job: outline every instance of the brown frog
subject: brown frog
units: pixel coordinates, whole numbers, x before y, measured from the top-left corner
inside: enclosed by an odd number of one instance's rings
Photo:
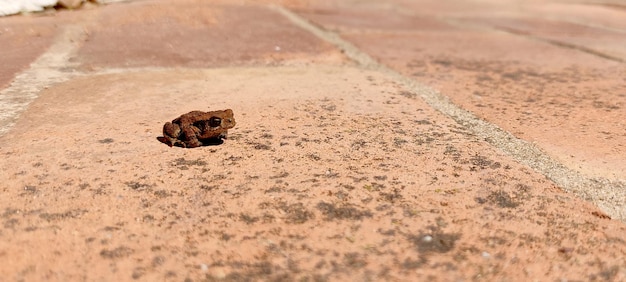
[[[157,137],[158,140],[170,146],[177,146],[187,148],[195,148],[203,145],[218,144],[222,143],[222,138],[227,138],[227,130],[234,127],[236,124],[231,108],[226,110],[205,112],[199,111],[194,111],[184,114],[170,122],[164,124],[162,137]]]

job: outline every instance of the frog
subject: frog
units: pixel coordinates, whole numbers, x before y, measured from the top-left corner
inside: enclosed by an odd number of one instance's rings
[[[227,139],[228,130],[234,127],[236,123],[232,109],[212,111],[205,112],[203,111],[192,111],[182,115],[170,122],[166,122],[163,127],[163,136],[157,137],[159,141],[168,145],[186,148],[194,148],[207,145],[214,145],[223,143],[222,139]]]

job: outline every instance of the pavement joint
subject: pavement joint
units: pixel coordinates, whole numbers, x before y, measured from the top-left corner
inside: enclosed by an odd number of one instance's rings
[[[605,59],[621,63],[625,63],[626,61],[622,58],[607,54],[603,52],[582,46],[561,41],[557,40],[549,39],[532,35],[525,32],[514,29],[502,27],[494,27],[495,29],[511,34],[524,37],[529,39],[547,43],[563,48],[575,50],[582,52]]]
[[[569,19],[553,18],[548,17],[547,19],[550,20],[556,20],[565,22],[569,23],[583,26],[592,28],[599,29],[612,32],[626,34],[626,30],[623,29],[610,27],[602,25],[585,22],[574,20]]]
[[[333,32],[327,31],[317,26],[305,19],[285,8],[277,5],[272,5],[271,7],[291,21],[296,25],[305,30],[310,32],[316,36],[336,46],[343,51],[346,56],[355,62],[361,67],[369,69],[380,69],[381,66],[378,62],[349,42],[344,40],[337,34]]]
[[[615,56],[590,48],[557,40],[536,36],[523,31],[505,27],[480,24],[454,19],[445,18],[447,19],[440,19],[446,23],[461,28],[468,28],[494,31],[512,35],[515,36],[520,36],[527,39],[550,44],[562,48],[569,49],[585,53],[594,56],[620,63],[626,63],[626,60],[620,57]],[[572,21],[566,21],[568,22],[584,26],[598,28],[594,26]],[[626,31],[620,30],[615,30],[604,28],[604,29],[616,32],[624,33]]]
[[[71,66],[69,60],[72,55],[76,53],[87,35],[82,27],[70,25],[66,27],[59,35],[49,49],[40,56],[32,63],[28,69],[18,74],[7,88],[0,91],[0,124],[5,125],[0,127],[0,135],[5,134],[15,123],[20,114],[33,100],[37,98],[40,92],[50,86],[57,83],[69,80],[75,74],[64,70]]]
[[[545,176],[567,191],[592,202],[614,219],[626,221],[626,181],[621,179],[611,180],[604,178],[591,178],[565,166],[548,155],[532,143],[521,139],[495,125],[481,119],[451,102],[446,96],[427,86],[420,84],[414,80],[380,63],[351,43],[341,38],[340,34],[321,28],[280,5],[272,7],[293,22],[293,23],[341,49],[347,56],[363,68],[379,71],[389,76],[420,97],[430,106],[469,129],[480,138],[513,158],[517,161],[532,168]]]

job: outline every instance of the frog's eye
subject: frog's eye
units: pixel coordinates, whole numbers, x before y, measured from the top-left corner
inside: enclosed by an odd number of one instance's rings
[[[221,118],[217,117],[211,117],[209,121],[210,128],[211,127],[217,127],[221,125]]]

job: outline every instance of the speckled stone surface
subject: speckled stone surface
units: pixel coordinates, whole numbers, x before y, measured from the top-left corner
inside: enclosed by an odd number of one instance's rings
[[[374,281],[456,280],[521,281],[586,280],[619,281],[626,279],[626,225],[611,212],[623,208],[606,187],[616,187],[624,176],[623,71],[619,44],[600,44],[572,29],[569,36],[552,32],[583,25],[585,30],[603,27],[604,33],[589,33],[617,43],[616,30],[623,30],[619,5],[541,1],[263,1],[138,1],[56,13],[43,18],[30,15],[0,19],[3,24],[42,32],[33,46],[10,45],[18,67],[4,73],[0,98],[22,92],[31,99],[14,115],[14,124],[0,123],[4,133],[0,137],[0,276],[10,280],[40,281],[182,281]],[[164,123],[192,110],[210,111],[231,108],[237,123],[222,144],[188,149],[168,146],[158,141]],[[496,133],[510,137],[511,143],[541,152],[522,160],[491,139]],[[569,173],[557,181],[532,161],[547,163]],[[593,184],[583,194],[568,192],[573,182]],[[482,132],[473,125],[478,119],[488,122],[497,132]],[[453,115],[444,107],[468,111],[465,120]],[[372,56],[377,62],[365,65],[358,57]],[[593,205],[613,202],[613,210]],[[0,40],[26,36],[0,34]],[[4,110],[12,100],[1,100]],[[41,18],[53,24],[41,27]],[[602,14],[595,16],[581,6]],[[438,96],[421,93],[436,90]]]

